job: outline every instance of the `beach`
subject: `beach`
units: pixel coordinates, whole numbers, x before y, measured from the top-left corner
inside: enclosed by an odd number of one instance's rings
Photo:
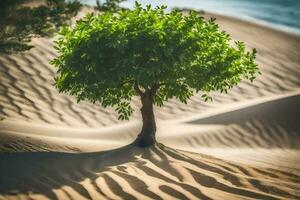
[[[245,42],[247,49],[257,48],[257,62],[262,73],[254,82],[244,81],[226,94],[212,93],[213,102],[203,102],[200,94],[193,97],[185,104],[173,99],[160,108],[155,108],[156,119],[158,126],[157,138],[160,144],[148,149],[138,148],[130,144],[136,137],[141,127],[140,104],[137,98],[131,102],[135,111],[129,121],[118,121],[117,114],[112,108],[106,108],[87,102],[76,103],[74,98],[65,94],[60,94],[53,85],[56,69],[48,63],[58,54],[53,47],[54,38],[36,38],[31,42],[35,47],[27,52],[9,55],[0,55],[0,153],[0,199],[224,199],[300,199],[300,79],[300,37],[242,20],[210,13],[205,13],[205,19],[215,17],[221,29],[229,33],[233,39]]]

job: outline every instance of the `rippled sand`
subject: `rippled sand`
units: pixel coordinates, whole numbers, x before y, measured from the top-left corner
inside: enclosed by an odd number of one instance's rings
[[[194,96],[186,106],[173,99],[161,108],[156,108],[156,116],[158,123],[158,141],[165,145],[158,145],[149,149],[142,149],[129,145],[135,138],[140,128],[140,113],[135,112],[130,122],[118,122],[116,113],[111,108],[105,109],[100,106],[85,102],[77,104],[73,97],[58,93],[53,86],[54,69],[48,62],[56,56],[52,40],[43,38],[33,40],[35,48],[27,52],[16,55],[0,55],[0,115],[2,119],[0,123],[0,186],[0,199],[221,199],[300,199],[300,45],[300,38],[246,22],[224,17],[216,16],[221,28],[229,32],[234,40],[245,41],[248,48],[256,48],[258,52],[257,60],[263,74],[252,83],[244,82],[227,94],[214,94],[214,102],[203,103],[198,95]],[[139,102],[135,99],[133,104],[138,112]]]

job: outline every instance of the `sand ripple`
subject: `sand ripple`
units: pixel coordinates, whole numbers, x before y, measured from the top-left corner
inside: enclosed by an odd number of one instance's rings
[[[299,121],[300,111],[299,87],[300,83],[300,38],[237,20],[218,16],[220,27],[232,34],[233,39],[245,41],[249,48],[258,48],[258,63],[263,73],[254,83],[244,82],[227,94],[213,94],[215,101],[210,103],[203,103],[198,94],[185,105],[174,99],[161,108],[156,108],[159,141],[168,146],[159,145],[149,149],[141,149],[130,145],[123,147],[135,138],[140,128],[140,114],[135,112],[130,123],[119,124],[115,111],[111,108],[104,109],[100,106],[85,102],[77,104],[73,97],[59,93],[53,86],[55,71],[48,63],[57,55],[52,46],[52,40],[43,38],[33,40],[36,47],[29,51],[15,55],[0,55],[0,153],[0,199],[141,199],[295,199],[300,199],[300,125]],[[133,106],[137,111],[140,106],[138,99],[133,99]]]
[[[1,172],[0,177],[0,198],[18,197],[24,199],[283,199],[300,199],[300,176],[292,173],[271,169],[259,169],[245,165],[238,165],[201,154],[193,154],[172,149],[162,146],[157,146],[150,149],[140,149],[129,145],[118,150],[100,153],[73,154],[67,153],[21,153],[7,154],[2,157],[0,168]]]

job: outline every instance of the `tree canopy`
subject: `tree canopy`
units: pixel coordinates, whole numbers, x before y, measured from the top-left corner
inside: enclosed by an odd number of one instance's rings
[[[147,91],[155,91],[153,103],[161,107],[164,102],[174,97],[185,103],[192,96],[198,92],[203,92],[202,99],[209,100],[209,91],[217,91],[224,92],[236,85],[243,79],[253,80],[259,71],[255,59],[256,53],[255,49],[249,52],[245,48],[245,44],[238,41],[231,45],[231,37],[225,32],[220,30],[214,19],[207,21],[195,12],[190,12],[187,16],[175,10],[166,14],[164,6],[153,8],[149,5],[143,9],[140,4],[136,3],[136,7],[132,10],[123,10],[116,13],[88,14],[76,23],[75,27],[65,27],[60,31],[61,36],[56,42],[56,47],[60,55],[51,62],[58,68],[58,74],[55,79],[55,83],[60,92],[65,92],[77,97],[77,101],[88,100],[94,103],[98,102],[105,107],[114,106],[118,112],[120,119],[128,119],[132,111],[130,104],[132,97]]]

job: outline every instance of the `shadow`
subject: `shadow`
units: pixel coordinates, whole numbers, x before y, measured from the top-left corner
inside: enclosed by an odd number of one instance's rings
[[[288,198],[292,198],[297,199],[300,197],[290,193],[286,191],[281,190],[279,186],[270,185],[267,183],[263,184],[257,180],[253,179],[250,173],[246,180],[258,190],[255,191],[251,190],[245,187],[245,185],[241,183],[244,181],[236,172],[233,173],[225,167],[216,167],[215,163],[209,162],[205,163],[200,160],[194,159],[170,148],[165,149],[165,153],[175,159],[183,161],[191,164],[198,167],[200,169],[204,169],[211,173],[212,172],[222,176],[224,181],[225,180],[231,184],[225,184],[216,179],[215,177],[204,174],[203,171],[199,171],[196,169],[186,168],[193,177],[197,183],[205,187],[212,188],[233,194],[248,198],[261,199],[280,199],[275,196],[282,196]],[[260,174],[269,178],[275,176],[269,172],[272,171],[270,168],[268,173]],[[242,171],[248,170],[242,166],[234,165]],[[295,184],[299,182],[295,180],[291,180]],[[294,178],[298,177],[294,174]],[[232,165],[232,162],[227,164]]]
[[[56,195],[52,190],[60,188],[63,186],[69,186],[84,197],[91,198],[89,194],[79,182],[87,178],[93,181],[97,178],[96,174],[106,170],[111,166],[115,166],[124,163],[137,161],[136,160],[135,156],[139,154],[132,145],[129,145],[115,150],[96,153],[71,153],[49,152],[35,152],[13,153],[0,153],[0,195],[19,194],[27,194],[31,193],[42,194],[51,199],[58,199]],[[109,177],[103,176],[108,185],[115,185]],[[126,151],[126,156],[121,156],[125,153]],[[107,159],[113,157],[116,159]]]
[[[140,199],[141,195],[154,199],[165,199],[161,194],[165,194],[175,198],[184,199],[214,199],[205,194],[203,189],[211,189],[218,190],[240,196],[242,198],[278,199],[271,194],[281,195],[282,194],[286,197],[299,198],[299,196],[294,196],[288,192],[270,186],[254,183],[258,191],[250,190],[242,185],[239,175],[231,170],[227,170],[229,166],[223,168],[210,163],[206,163],[190,157],[183,152],[169,148],[159,144],[150,148],[139,148],[131,144],[117,149],[103,152],[87,153],[61,153],[57,152],[15,153],[0,153],[0,197],[32,195],[36,194],[51,199],[65,199],[62,197],[67,197],[70,199],[76,199],[80,197],[88,199],[97,199],[101,198],[112,199],[116,198],[129,199]],[[189,173],[196,182],[192,182],[184,180],[182,170]],[[149,185],[158,184],[156,188]],[[213,164],[214,159],[210,160]],[[177,167],[180,163],[180,169]]]

